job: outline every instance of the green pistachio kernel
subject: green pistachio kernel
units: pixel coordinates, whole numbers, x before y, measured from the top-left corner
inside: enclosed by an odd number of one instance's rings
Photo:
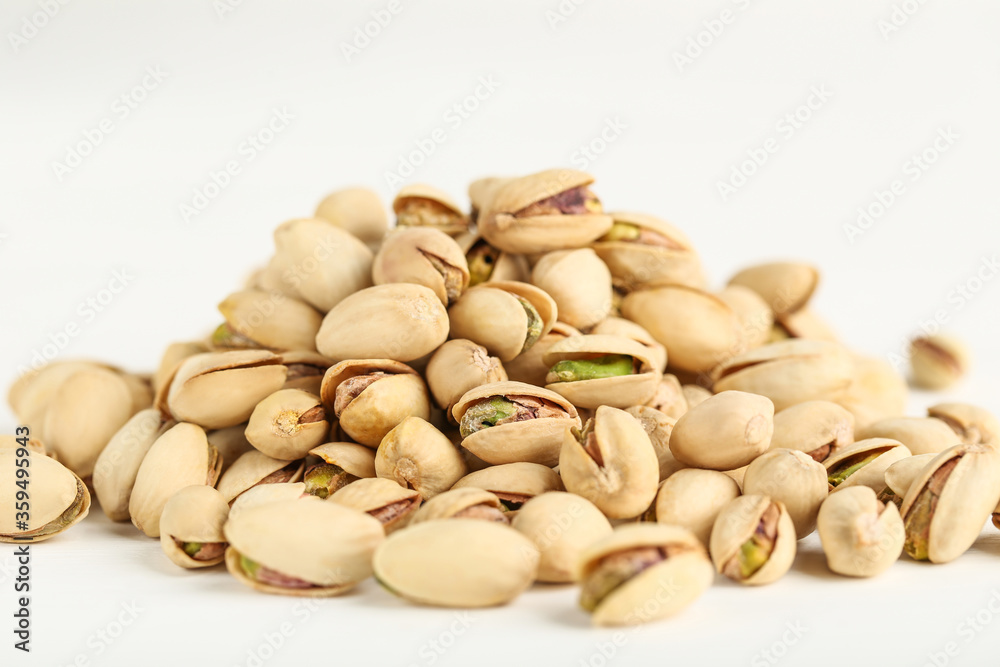
[[[468,408],[462,418],[460,425],[460,432],[463,438],[483,429],[494,426],[500,421],[514,416],[517,406],[511,401],[499,395],[480,402]]]
[[[856,472],[866,465],[870,463],[884,452],[884,450],[879,450],[860,459],[853,458],[849,458],[830,471],[828,475],[828,481],[831,486],[835,487],[844,482],[848,477]]]
[[[543,323],[537,309],[527,300],[520,296],[515,294],[514,296],[522,306],[527,316],[527,331],[524,344],[522,348],[522,353],[532,347],[538,340],[541,336]]]
[[[556,382],[571,382],[622,376],[632,374],[634,365],[633,357],[626,355],[611,354],[592,359],[564,360],[557,363],[550,369],[557,377]]]
[[[612,227],[600,240],[605,242],[622,241],[634,241],[638,239],[640,235],[640,228],[636,225],[623,222],[615,222]]]

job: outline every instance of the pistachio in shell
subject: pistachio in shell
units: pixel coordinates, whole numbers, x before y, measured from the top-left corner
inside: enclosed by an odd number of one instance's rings
[[[531,276],[531,283],[549,294],[555,302],[561,320],[579,329],[587,329],[599,323],[609,315],[612,305],[612,289],[611,274],[604,262],[589,247],[581,249],[554,251],[543,255],[534,265]]]
[[[91,506],[91,496],[85,484],[73,471],[50,457],[28,450],[27,457],[18,456],[20,448],[0,447],[0,505],[7,509],[0,517],[0,542],[32,543],[44,541],[59,534],[86,517]],[[25,489],[17,483],[29,478],[30,510],[27,517],[17,514],[18,504],[24,498],[18,498],[18,493]],[[17,470],[30,469],[30,477],[18,476]],[[19,521],[26,521],[27,529],[17,527]],[[18,463],[27,460],[27,467]]]
[[[353,443],[339,442],[331,442],[309,451],[310,454],[319,457],[321,461],[312,465],[306,470],[303,478],[306,493],[325,499],[332,495],[345,486],[359,479],[376,477],[375,452],[367,447]]]
[[[320,395],[322,380],[324,375],[330,366],[334,365],[332,361],[314,352],[301,350],[284,352],[280,355],[283,364],[287,369],[286,381],[282,389],[299,389],[316,395]]]
[[[464,460],[458,450],[445,435],[428,422],[418,417],[408,417],[386,434],[376,452],[375,469],[378,477],[392,480],[402,487],[416,490],[422,498],[429,499],[449,489],[466,474],[467,470]]]
[[[537,342],[529,349],[511,360],[503,363],[509,380],[540,386],[544,385],[549,369],[542,360],[545,352],[554,344],[568,337],[583,335],[580,331],[567,324],[556,321],[549,332],[539,338]]]
[[[826,468],[831,492],[844,488],[859,485],[867,486],[879,493],[885,488],[885,472],[890,465],[904,458],[911,456],[909,449],[898,441],[885,438],[872,438],[857,441],[826,459],[823,464]]]
[[[897,508],[893,503],[881,503],[872,489],[862,486],[856,486],[830,496],[822,503],[817,520],[817,528],[830,571],[846,576],[861,577],[872,577],[882,573],[897,561],[903,549],[904,539],[904,527]]]
[[[566,491],[559,474],[547,466],[526,462],[519,462],[492,466],[468,474],[454,484],[453,489],[472,487],[489,491],[499,499],[502,507],[512,517],[532,497],[550,491]]]
[[[506,381],[508,377],[503,365],[497,357],[490,356],[486,348],[466,339],[453,339],[446,342],[433,354],[428,362],[425,374],[429,388],[438,406],[445,411],[447,418],[453,421],[452,408],[465,393],[477,387],[492,383]]]
[[[194,485],[180,490],[170,498],[164,506],[160,521],[160,541],[163,552],[174,564],[187,569],[197,569],[220,564],[224,559],[226,544],[223,528],[229,514],[229,505],[218,491],[210,486]]]
[[[852,378],[847,390],[833,400],[850,411],[855,416],[855,429],[859,429],[881,419],[898,416],[905,412],[909,390],[905,380],[885,359],[854,354]]]
[[[215,447],[222,462],[221,475],[245,453],[255,449],[246,438],[247,423],[206,432],[209,443]]]
[[[401,188],[393,202],[393,209],[397,217],[398,228],[413,227],[429,227],[447,234],[459,234],[468,230],[469,220],[460,207],[444,192],[431,186],[422,184],[413,184]]]
[[[169,382],[180,363],[189,357],[199,354],[209,352],[208,346],[202,341],[194,341],[190,342],[176,342],[169,345],[164,352],[157,370],[153,376],[152,385],[155,394],[159,394],[165,385],[169,384]]]
[[[226,502],[232,504],[234,500],[251,488],[261,485],[298,482],[302,477],[304,465],[303,460],[282,460],[267,455],[257,450],[252,450],[243,454],[229,466],[219,479],[217,487]]]
[[[960,438],[949,426],[939,419],[928,417],[895,417],[878,420],[858,430],[857,437],[861,439],[876,438],[887,438],[896,440],[904,444],[914,455],[931,453],[935,454],[960,443]]]
[[[964,444],[974,444],[990,442],[1000,442],[1000,422],[995,415],[983,407],[966,403],[946,402],[937,404],[928,408],[928,416],[942,420],[956,433]]]
[[[651,285],[678,284],[700,287],[705,283],[700,260],[690,241],[682,231],[670,223],[650,215],[632,212],[612,212],[613,226],[593,244],[594,250],[607,265],[615,279],[630,289]]]
[[[231,519],[239,515],[242,511],[273,502],[301,499],[312,495],[306,493],[306,487],[304,482],[294,482],[267,484],[254,486],[235,498],[229,506],[229,518]]]
[[[710,540],[710,552],[717,571],[739,583],[749,585],[762,585],[772,583],[781,577],[790,569],[796,553],[796,534],[794,524],[783,504],[766,496],[756,495],[743,495],[731,501],[719,514],[714,524]]]
[[[806,305],[814,292],[819,280],[819,272],[814,266],[798,262],[770,262],[749,267],[740,271],[730,279],[729,284],[748,287],[761,296],[778,317],[797,311]]]
[[[740,285],[730,285],[718,292],[717,297],[731,307],[737,315],[741,324],[742,335],[748,349],[758,348],[769,341],[774,323],[774,316],[768,304],[755,291]]]
[[[394,481],[383,478],[365,478],[354,481],[329,496],[329,501],[365,512],[379,520],[387,534],[406,526],[421,503],[422,498],[418,492],[412,489],[403,487]]]
[[[465,253],[466,261],[470,273],[469,288],[484,283],[499,281],[514,281],[525,282],[529,280],[530,270],[527,258],[523,255],[505,252],[493,246],[478,233],[469,232],[458,236],[456,241]]]
[[[854,417],[848,410],[837,404],[829,401],[809,401],[788,407],[774,414],[774,430],[770,445],[771,449],[791,449],[801,451],[821,463],[835,453],[854,442]]]
[[[425,286],[433,290],[445,308],[455,302],[469,285],[469,272],[464,252],[454,240],[442,231],[427,227],[405,227],[394,230],[387,236],[374,260],[372,271],[374,284],[379,285],[394,283],[411,283]]]
[[[651,441],[659,463],[659,478],[661,482],[679,470],[684,469],[686,465],[677,460],[669,449],[669,442],[676,420],[656,409],[648,406],[632,406],[625,411],[638,421]]]
[[[370,247],[376,246],[388,230],[388,215],[377,193],[367,188],[353,187],[338,190],[331,193],[320,202],[315,212],[315,217],[325,220],[349,232]]]
[[[465,518],[509,524],[511,520],[496,495],[485,490],[473,487],[463,487],[452,489],[439,494],[423,503],[413,516],[411,524],[442,519]]]
[[[884,475],[885,483],[888,491],[892,494],[898,508],[910,487],[930,462],[934,460],[938,454],[934,453],[914,455],[900,459],[886,468]]]
[[[231,294],[219,304],[218,309],[226,320],[214,332],[210,341],[213,349],[253,349],[314,351],[316,335],[322,322],[322,315],[309,304],[277,292],[269,292],[258,289],[247,289]]]
[[[558,311],[554,300],[544,291],[532,285],[510,281],[496,281],[469,289],[448,310],[451,337],[469,339],[483,346],[493,355],[506,362],[529,350],[535,343],[551,329],[557,318]]]
[[[954,384],[967,373],[970,363],[970,354],[965,344],[955,336],[944,334],[935,334],[918,337],[912,340],[910,346],[910,363],[914,382],[917,386],[928,389],[944,389]]]
[[[678,460],[689,466],[721,471],[732,470],[748,464],[768,449],[773,431],[774,406],[768,398],[754,394],[737,391],[723,391],[688,411],[677,421],[670,438],[670,450]]]
[[[543,362],[550,367],[546,380],[546,389],[557,392],[578,407],[593,409],[606,405],[623,409],[642,404],[651,399],[662,376],[646,347],[632,339],[610,335],[582,335],[568,338],[553,345],[543,354]]]
[[[245,432],[247,440],[258,450],[274,458],[285,460],[301,459],[312,449],[325,441],[330,427],[328,415],[318,396],[296,389],[281,389],[262,400],[253,410]]]
[[[629,320],[614,316],[609,316],[590,329],[589,333],[593,335],[613,335],[632,339],[645,347],[654,366],[662,373],[666,367],[667,361],[667,353],[665,348],[647,331],[641,326]]]
[[[794,525],[799,540],[815,531],[817,516],[821,506],[828,495],[828,481],[825,467],[805,453],[790,449],[772,449],[762,454],[749,464],[745,473],[742,486],[743,493],[750,495],[766,495],[784,505]]]
[[[658,490],[657,495],[645,518],[663,524],[680,526],[689,530],[707,547],[715,520],[726,505],[741,494],[740,487],[731,477],[722,472],[692,468],[688,468],[678,471],[662,482]]]
[[[127,521],[129,500],[141,463],[157,438],[168,424],[158,409],[150,408],[137,413],[114,435],[98,457],[93,470],[92,485],[102,510],[112,521]]]

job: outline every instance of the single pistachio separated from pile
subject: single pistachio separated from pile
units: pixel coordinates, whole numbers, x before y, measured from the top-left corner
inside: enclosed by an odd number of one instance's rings
[[[872,488],[857,486],[829,496],[824,502],[818,514],[817,525],[821,542],[830,570],[841,575],[857,577],[871,577],[882,573],[897,561],[903,549],[904,537],[904,525],[895,504],[879,502]]]
[[[303,478],[305,485],[304,492],[325,500],[347,485],[360,479],[376,477],[375,452],[370,448],[353,443],[339,442],[331,442],[310,450],[309,454],[318,457],[320,461],[309,466],[305,471]]]
[[[217,565],[223,561],[227,544],[222,530],[229,513],[229,505],[219,492],[210,486],[196,485],[182,489],[172,496],[164,506],[160,521],[160,541],[163,552],[174,564],[187,569],[197,569]]]
[[[61,533],[87,516],[91,503],[90,493],[80,477],[67,467],[47,456],[29,451],[26,459],[18,456],[18,448],[0,447],[0,503],[8,510],[0,518],[0,542],[31,543],[47,540]],[[25,460],[30,471],[30,510],[25,527],[21,526],[14,510],[21,499],[16,498],[18,493],[24,489],[16,484],[25,478],[17,476],[17,471],[25,468],[20,462]]]
[[[710,552],[717,571],[739,583],[750,585],[761,585],[771,583],[781,577],[790,569],[796,553],[796,531],[792,520],[783,504],[766,496],[756,495],[743,495],[731,501],[717,516],[710,538]]]
[[[937,334],[914,338],[910,345],[910,361],[914,381],[917,386],[928,389],[943,389],[952,385],[965,375],[970,363],[970,355],[964,343],[954,336],[943,334]]]

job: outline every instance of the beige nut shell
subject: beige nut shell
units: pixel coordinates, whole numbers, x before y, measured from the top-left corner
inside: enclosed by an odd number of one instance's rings
[[[661,483],[653,506],[657,523],[680,526],[691,531],[703,545],[708,546],[713,526],[718,515],[729,502],[741,495],[740,486],[729,476],[722,472],[692,468],[678,471]]]
[[[654,358],[646,347],[633,339],[612,335],[582,335],[564,339],[549,347],[542,357],[543,363],[549,367],[561,361],[591,358],[598,355],[618,354],[631,356],[640,362],[639,373],[621,376],[568,382],[554,382],[546,385],[546,389],[557,392],[578,407],[593,409],[606,405],[622,409],[644,403],[652,397],[662,376],[658,370]]]
[[[925,454],[936,454],[960,443],[960,437],[942,420],[930,417],[894,417],[877,421],[858,430],[857,437],[861,439],[875,438],[879,437],[897,440],[905,445],[914,455]]]
[[[127,521],[129,517],[128,509],[129,499],[142,461],[160,433],[164,424],[161,412],[153,407],[137,413],[113,436],[96,461],[92,477],[92,485],[103,512],[113,521]]]
[[[414,489],[425,499],[429,499],[449,489],[467,473],[466,463],[458,450],[445,435],[428,422],[417,417],[408,417],[386,434],[376,452],[375,465],[377,477],[389,479],[404,487]]]
[[[319,457],[326,463],[336,465],[349,474],[359,478],[371,478],[376,477],[375,459],[375,453],[372,449],[355,443],[343,442],[331,442],[310,450],[309,454]]]
[[[631,290],[650,285],[678,284],[701,288],[705,281],[700,260],[686,235],[674,225],[653,216],[640,213],[619,211],[610,213],[614,223],[624,223],[650,230],[670,240],[672,247],[663,247],[623,241],[597,240],[593,245],[594,250],[607,265],[615,279]]]
[[[541,321],[541,337],[545,336],[552,328],[558,316],[558,311],[555,301],[547,293],[533,285],[512,281],[492,281],[467,290],[458,301],[451,306],[448,312],[451,337],[469,339],[484,347],[503,362],[510,361],[522,353],[528,332],[528,318],[523,306],[515,296],[526,300],[535,308]]]
[[[478,505],[484,505],[501,511],[502,506],[496,495],[485,490],[473,487],[461,487],[446,491],[423,503],[413,516],[411,524],[442,519],[448,519],[465,510]]]
[[[771,583],[782,577],[790,569],[796,553],[796,536],[794,524],[783,504],[766,496],[754,495],[743,495],[730,502],[719,514],[713,527],[710,542],[710,552],[717,571],[722,572],[725,565],[754,534],[761,518],[772,502],[777,505],[780,512],[773,549],[769,559],[749,577],[738,583],[750,585],[763,585]]]
[[[819,535],[830,571],[846,576],[863,577],[877,576],[897,561],[902,551],[905,537],[903,523],[896,505],[889,503],[884,505],[877,499],[875,491],[867,487],[857,486],[829,496],[820,508],[817,521]]]
[[[815,531],[817,516],[822,504],[828,495],[828,480],[826,470],[822,464],[800,451],[787,449],[773,449],[762,454],[749,464],[744,475],[742,487],[744,493],[750,495],[765,495],[783,503],[793,522],[799,540]]]
[[[289,465],[292,461],[274,458],[256,450],[251,450],[240,456],[220,477],[217,487],[227,503],[231,503],[242,494],[255,486],[265,478]],[[304,461],[298,461],[294,473],[288,482],[296,482],[301,479],[304,465]]]
[[[30,507],[27,530],[18,530],[15,512],[18,491],[22,490],[17,484],[18,463],[17,448],[1,447],[0,455],[0,503],[6,510],[0,517],[0,542],[18,542],[31,543],[44,541],[61,533],[87,516],[91,503],[90,493],[80,478],[67,467],[46,455],[28,451]],[[80,505],[78,513],[62,526],[57,525],[61,518],[79,499]]]
[[[830,491],[832,492],[858,485],[870,487],[878,493],[885,489],[885,473],[888,467],[900,460],[911,456],[909,449],[898,441],[885,438],[871,438],[857,441],[828,458],[823,463],[828,473],[849,459],[863,459],[874,452],[882,451],[877,457],[852,474]]]
[[[188,542],[215,543],[225,542],[223,527],[229,514],[229,505],[219,492],[210,486],[194,485],[180,490],[169,499],[163,509],[160,522],[160,541],[163,552],[174,564],[187,569],[195,569],[214,566],[224,561],[224,554],[215,559],[207,560],[197,560],[188,555],[175,541]]]
[[[754,394],[737,391],[723,391],[688,411],[678,419],[670,438],[670,450],[676,458],[689,466],[722,471],[735,469],[748,464],[768,449],[773,431],[774,406],[768,398]]]

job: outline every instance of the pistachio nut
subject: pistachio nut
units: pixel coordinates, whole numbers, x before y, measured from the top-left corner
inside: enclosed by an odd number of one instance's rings
[[[142,461],[153,444],[169,424],[157,409],[151,408],[137,413],[114,435],[98,457],[93,469],[92,484],[95,494],[104,513],[113,521],[127,521],[129,500]]]
[[[877,499],[874,490],[861,486],[849,488],[828,497],[820,508],[817,521],[818,531],[829,569],[838,574],[857,577],[871,577],[882,573],[898,560],[903,548],[904,538],[904,527],[897,508],[893,503],[884,504]]]
[[[378,246],[388,229],[388,215],[378,195],[368,188],[354,187],[334,191],[320,202],[315,212],[315,217],[329,222],[349,232],[370,247]]]
[[[956,433],[964,444],[974,444],[990,442],[1000,442],[1000,420],[988,410],[979,406],[963,403],[947,402],[928,407],[928,416],[942,420]]]
[[[447,339],[449,330],[448,313],[432,290],[421,285],[401,283],[374,286],[357,292],[345,298],[327,313],[316,339],[318,351],[333,360],[386,358],[404,362],[420,358],[430,353]]]
[[[531,273],[527,258],[523,255],[504,252],[493,246],[479,234],[470,232],[457,236],[456,241],[465,254],[467,266],[470,273],[469,288],[484,283],[499,281],[514,281],[527,282]]]
[[[444,410],[448,419],[453,421],[452,408],[465,393],[479,386],[498,382],[507,381],[508,377],[503,365],[497,357],[490,356],[486,348],[467,339],[453,339],[446,342],[433,354],[428,362],[425,375],[431,392],[438,406]]]
[[[0,542],[32,543],[46,540],[59,534],[87,516],[91,503],[90,493],[80,477],[70,469],[50,457],[28,450],[27,455],[27,469],[31,469],[29,478],[18,474],[18,470],[26,469],[19,464],[26,459],[18,455],[20,448],[0,447],[0,506],[7,508],[0,517]],[[15,512],[23,498],[17,495],[25,489],[17,483],[29,479],[30,509],[27,519]],[[27,529],[19,526],[22,521],[26,521]]]
[[[651,399],[657,388],[661,375],[646,347],[632,339],[608,335],[583,335],[568,338],[553,345],[543,354],[543,361],[550,369],[546,379],[546,389],[559,393],[576,406],[591,409],[604,405],[621,408],[642,404]]]
[[[678,526],[645,523],[619,526],[613,533],[586,548],[579,561],[577,577],[581,584],[580,606],[592,614],[593,624],[605,626],[636,625],[673,615],[689,605],[710,587],[714,577],[713,568],[704,547],[690,531]]]
[[[463,518],[482,520],[508,524],[510,520],[498,497],[492,493],[475,487],[462,487],[449,490],[439,494],[423,503],[413,516],[411,524],[442,519]]]
[[[749,585],[762,585],[772,583],[781,577],[790,569],[796,553],[796,534],[794,524],[784,505],[766,496],[756,495],[743,495],[733,500],[723,508],[717,517],[711,533],[709,550],[717,571],[737,582]]]
[[[481,211],[503,185],[512,180],[510,177],[484,177],[471,182],[468,188],[468,194],[471,205],[470,222],[475,224]]]
[[[199,354],[209,352],[208,346],[202,341],[172,343],[166,348],[152,382],[154,391],[157,396],[170,381],[181,362],[190,357]],[[159,404],[158,400],[154,404]]]
[[[380,285],[391,283],[411,283],[425,286],[433,291],[445,307],[455,302],[469,285],[469,272],[464,252],[452,238],[438,229],[427,227],[403,227],[393,231],[387,236],[374,260],[372,271],[374,283]]]
[[[888,467],[901,459],[911,456],[909,449],[898,441],[885,438],[872,438],[857,441],[827,458],[823,463],[826,469],[831,492],[844,488],[861,485],[870,487],[878,493],[885,487],[885,472]]]
[[[247,440],[258,450],[274,458],[286,460],[301,459],[312,449],[325,441],[330,427],[327,413],[318,396],[297,389],[281,389],[262,400],[253,410],[245,432]]]
[[[647,352],[655,367],[662,373],[666,367],[667,361],[667,352],[663,345],[656,341],[651,334],[638,324],[619,317],[611,316],[606,318],[592,328],[589,333],[593,335],[613,335],[632,339],[647,348]]]
[[[903,443],[913,454],[938,453],[952,446],[960,443],[960,438],[950,427],[941,420],[929,417],[895,417],[880,420],[859,429],[857,435],[858,439],[878,438],[889,438]]]
[[[299,389],[315,395],[320,395],[322,380],[329,367],[333,365],[332,361],[314,352],[300,350],[284,352],[280,355],[282,363],[287,369],[286,381],[282,389]]]
[[[854,442],[854,417],[849,411],[835,403],[820,400],[808,401],[791,406],[777,412],[774,416],[774,430],[771,441],[770,449],[791,449],[804,452],[817,461],[821,463],[833,454]]]
[[[545,254],[535,263],[531,276],[531,283],[549,294],[555,302],[561,320],[580,329],[587,329],[599,323],[608,316],[612,305],[612,293],[611,274],[605,264],[590,247],[581,249],[555,251]]]
[[[659,463],[659,478],[661,481],[687,466],[675,458],[669,448],[669,442],[676,420],[657,409],[647,406],[632,406],[625,411],[638,421],[651,441]]]
[[[226,567],[238,581],[251,588],[267,593],[309,597],[328,597],[342,594],[371,575],[373,554],[386,536],[378,520],[363,512],[312,497],[307,498],[272,502],[245,509],[225,523],[224,534],[230,545],[226,552]]]
[[[286,368],[276,354],[262,350],[243,350],[201,354],[190,357],[181,363],[166,390],[166,403],[170,414],[177,420],[197,424],[206,429],[220,429],[246,422],[259,402],[282,387],[286,378]]]
[[[966,374],[970,363],[970,354],[965,344],[953,335],[937,334],[914,338],[910,345],[910,362],[915,385],[928,389],[943,389],[949,387]]]
[[[247,439],[245,432],[248,424],[244,423],[233,426],[206,432],[209,443],[216,448],[222,461],[221,473],[225,473],[228,468],[244,454],[254,449]]]
[[[426,420],[430,418],[430,398],[424,381],[414,369],[402,363],[388,359],[360,359],[343,361],[331,367],[324,377],[321,392],[323,404],[339,421],[340,428],[355,441],[376,448],[388,432],[408,417],[413,416]]]
[[[736,356],[722,363],[714,372],[715,379],[714,388],[716,392],[735,390],[760,394],[771,399],[777,411],[793,405],[810,400],[830,400],[842,396],[851,383],[854,366],[852,357],[842,345],[835,343],[802,339],[791,339],[783,342],[772,343]]]
[[[541,289],[525,283],[496,281],[467,290],[448,312],[452,337],[469,339],[483,346],[492,354],[506,362],[528,350],[551,329],[557,318],[557,307],[552,298]]]
[[[654,501],[645,518],[659,523],[679,526],[689,530],[707,547],[716,518],[725,506],[741,494],[739,485],[729,476],[722,472],[692,468],[679,470],[661,483]]]
[[[309,453],[320,458],[320,462],[310,466],[304,473],[305,492],[325,499],[347,485],[359,479],[376,477],[375,454],[370,448],[353,443],[339,442],[330,442],[309,451]]]
[[[210,486],[194,485],[180,490],[169,499],[164,506],[160,521],[160,541],[163,552],[174,564],[187,569],[194,569],[215,566],[223,561],[227,544],[222,530],[229,514],[229,505],[218,491]]]
[[[274,458],[256,450],[252,450],[243,454],[229,466],[225,473],[219,478],[217,488],[227,503],[231,503],[242,494],[251,488],[261,485],[298,482],[303,478],[304,460],[285,460]]]
[[[414,184],[402,187],[393,202],[393,209],[397,217],[398,228],[413,227],[429,227],[447,234],[457,234],[467,231],[469,227],[469,220],[460,207],[444,192],[431,186],[422,184]]]
[[[688,411],[677,421],[670,438],[670,450],[678,460],[689,466],[721,471],[734,469],[746,465],[768,449],[773,431],[774,406],[767,397],[738,391],[723,391]]]
[[[422,498],[429,499],[449,489],[467,473],[465,462],[458,450],[445,435],[428,422],[418,417],[408,417],[386,434],[377,450],[375,458],[375,469],[378,477],[392,480],[403,487],[416,490]]]
[[[650,285],[677,284],[702,287],[705,281],[699,257],[686,235],[673,225],[656,217],[640,213],[628,212],[612,212],[613,226],[593,244],[594,250],[607,265],[615,279],[629,290]]]
[[[793,262],[773,262],[752,266],[742,270],[730,279],[729,285],[740,285],[750,288],[762,297],[777,317],[781,317],[799,310],[806,305],[814,292],[819,280],[819,273],[816,268],[808,264]]]
[[[460,425],[461,445],[481,459],[495,465],[525,461],[551,466],[557,463],[564,433],[581,425],[576,408],[566,399],[555,392],[523,383],[506,381],[483,385],[467,392],[454,406],[452,412],[455,421]]]
[[[204,430],[199,426],[188,423],[178,423],[158,437],[145,456],[139,468],[129,501],[128,511],[133,524],[149,537],[159,537],[160,532],[159,523],[164,506],[169,498],[182,488],[193,485],[203,485],[214,486],[219,476],[221,462],[214,447],[209,444]]]
[[[773,449],[762,454],[749,464],[745,473],[742,488],[746,495],[765,495],[784,505],[795,527],[797,538],[801,539],[814,531],[816,527],[816,519],[821,505],[828,495],[828,482],[826,468],[809,455],[797,450],[787,449]]]
[[[490,244],[506,252],[532,254],[585,246],[605,234],[612,227],[612,218],[604,212],[600,201],[588,187],[595,180],[587,173],[568,169],[554,169],[511,180],[499,187],[480,213],[478,223],[480,231]]]
[[[246,289],[230,295],[217,306],[226,321],[213,332],[210,342],[214,349],[254,349],[314,351],[316,335],[322,322],[322,315],[309,304],[276,292],[269,292],[258,289]]]
[[[568,337],[582,335],[580,331],[567,324],[556,321],[549,332],[539,338],[535,344],[512,360],[504,362],[504,367],[509,379],[538,386],[543,386],[549,369],[542,361],[544,353],[554,344]]]
[[[48,363],[37,370],[28,371],[20,375],[10,388],[8,395],[8,402],[21,423],[27,425],[35,438],[45,441],[43,430],[45,419],[45,414],[55,395],[69,378],[78,372],[101,369],[118,372],[114,369],[95,362],[74,360]]]
[[[560,475],[548,467],[536,463],[520,462],[493,466],[467,474],[454,485],[453,489],[470,487],[482,489],[493,493],[499,500],[504,510],[512,516],[532,497],[550,491],[565,491]]]
[[[682,393],[687,402],[688,410],[689,410],[709,399],[713,396],[712,392],[701,386],[694,384],[682,384]]]
[[[623,316],[639,324],[666,348],[669,366],[692,373],[708,372],[721,362],[748,349],[748,341],[745,337],[740,316],[733,307],[715,295],[685,285],[665,285],[646,288],[627,295],[620,305]]]
[[[661,379],[652,398],[647,401],[645,405],[654,409],[675,420],[688,411],[688,404],[683,392],[682,386],[676,376],[672,374],[665,374]]]
[[[742,336],[748,349],[759,347],[769,342],[774,324],[774,315],[769,305],[759,294],[747,287],[740,285],[729,285],[717,294],[718,298],[730,306],[739,318],[742,332]]]
[[[229,507],[229,518],[233,519],[243,511],[257,506],[280,501],[301,499],[310,495],[306,493],[306,485],[302,482],[290,482],[259,485],[252,487],[235,498]]]
[[[957,445],[940,453],[926,466],[907,491],[900,511],[906,531],[904,550],[913,560],[928,560],[934,563],[946,563],[960,556],[972,546],[1000,500],[1000,451],[986,445]]]
[[[331,502],[365,512],[379,520],[387,534],[406,526],[421,503],[421,496],[417,491],[401,486],[393,480],[382,478],[365,478],[353,481],[328,497]]]
[[[600,406],[581,431],[566,432],[559,460],[560,473],[567,490],[585,498],[598,507],[609,518],[620,519],[636,517],[647,509],[655,497],[659,480],[659,462],[649,437],[638,420],[621,410],[608,406]]]
[[[838,337],[829,324],[807,306],[793,312],[784,314],[776,319],[769,338],[773,342],[789,338],[802,338],[834,342],[838,342]]]
[[[905,380],[886,360],[860,355],[853,355],[854,368],[853,378],[846,392],[834,401],[851,411],[855,418],[855,428],[859,429],[883,418],[899,416],[905,412],[908,395],[908,388]]]
[[[149,408],[153,405],[154,393],[152,386],[152,376],[145,374],[120,373],[121,378],[125,381],[129,388],[130,394],[132,398],[132,403],[129,413],[133,415],[138,412]]]
[[[926,453],[903,458],[890,465],[886,470],[884,476],[886,486],[898,499],[897,507],[901,505],[902,500],[913,483],[930,462],[936,458],[937,453]]]
[[[506,604],[530,587],[535,578],[539,560],[538,550],[530,540],[508,526],[492,522],[460,518],[422,522],[392,534],[375,551],[373,565],[376,579],[387,590],[393,594],[419,604],[449,607],[485,607]]]

